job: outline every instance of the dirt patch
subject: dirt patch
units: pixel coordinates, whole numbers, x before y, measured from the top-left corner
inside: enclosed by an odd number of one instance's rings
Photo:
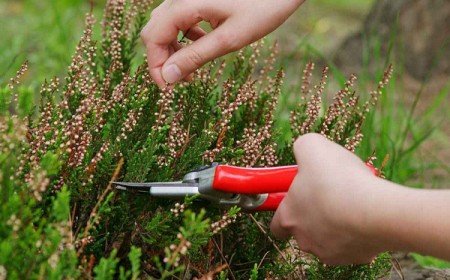
[[[442,270],[433,268],[424,268],[419,266],[408,254],[400,253],[394,253],[393,256],[393,261],[396,267],[393,267],[390,273],[390,275],[382,279],[399,280],[450,280],[450,269],[446,269]]]

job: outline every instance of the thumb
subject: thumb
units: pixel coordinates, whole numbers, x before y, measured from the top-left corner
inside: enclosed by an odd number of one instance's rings
[[[162,78],[168,83],[174,83],[182,79],[211,60],[241,48],[241,43],[234,34],[230,32],[226,25],[224,24],[191,44],[179,50],[166,60],[162,68]]]

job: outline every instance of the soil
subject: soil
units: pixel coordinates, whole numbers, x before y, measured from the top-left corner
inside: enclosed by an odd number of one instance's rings
[[[442,270],[433,268],[424,268],[419,266],[411,257],[406,254],[402,253],[395,253],[393,256],[393,262],[395,263],[397,268],[393,267],[391,271],[389,276],[382,279],[399,280],[450,280],[450,269],[446,269]]]

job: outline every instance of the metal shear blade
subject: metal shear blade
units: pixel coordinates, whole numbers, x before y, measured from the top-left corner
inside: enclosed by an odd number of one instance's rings
[[[194,195],[199,194],[198,183],[194,182],[186,182],[178,181],[176,182],[155,182],[145,183],[123,182],[113,182],[113,184],[116,188],[120,190],[135,191],[149,194],[154,196],[169,197],[184,197],[187,195]]]

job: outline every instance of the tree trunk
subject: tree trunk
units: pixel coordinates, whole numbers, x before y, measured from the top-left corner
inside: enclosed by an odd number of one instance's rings
[[[380,0],[375,2],[365,21],[362,30],[346,39],[337,52],[335,58],[336,63],[347,71],[357,72],[363,64],[373,68],[385,63],[387,57],[392,62],[399,62],[404,65],[406,72],[418,80],[424,80],[430,75],[448,75],[450,71],[450,0]]]

